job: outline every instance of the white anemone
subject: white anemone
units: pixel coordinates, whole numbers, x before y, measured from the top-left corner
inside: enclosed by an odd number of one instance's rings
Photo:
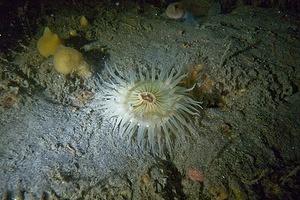
[[[106,67],[110,77],[106,80],[101,79],[101,92],[98,97],[97,103],[103,112],[103,117],[110,120],[113,125],[113,131],[118,132],[124,137],[128,138],[130,141],[134,140],[142,147],[150,147],[152,151],[161,151],[165,149],[171,151],[174,139],[178,138],[184,142],[187,136],[196,133],[193,122],[193,116],[198,114],[200,104],[189,96],[189,91],[192,89],[187,89],[178,85],[186,75],[181,73],[181,70],[176,70],[173,68],[169,70],[162,70],[154,69],[142,71],[140,70],[135,71],[131,70],[125,74],[116,69],[111,69]]]

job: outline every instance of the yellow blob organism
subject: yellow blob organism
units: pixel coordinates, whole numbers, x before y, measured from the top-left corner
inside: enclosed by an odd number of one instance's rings
[[[78,34],[76,30],[70,30],[69,34],[71,37],[75,37],[79,35]]]
[[[89,23],[86,17],[85,16],[81,16],[80,21],[80,26],[83,28],[87,28],[89,25]]]
[[[89,78],[92,74],[89,66],[84,60],[76,69],[76,74],[80,77],[85,78]]]
[[[38,40],[37,45],[38,50],[41,55],[45,57],[49,57],[50,55],[54,55],[55,52],[58,47],[62,44],[62,40],[58,37],[58,35],[54,33],[47,27],[44,30],[43,36]]]
[[[66,75],[73,73],[75,73],[81,77],[83,78],[87,78],[91,76],[91,72],[89,67],[87,63],[84,60],[83,56],[80,52],[73,48],[67,47],[61,45],[57,50],[54,55],[54,59],[53,61],[55,70],[60,73]]]

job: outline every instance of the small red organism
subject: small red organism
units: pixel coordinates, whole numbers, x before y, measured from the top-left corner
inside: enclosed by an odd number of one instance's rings
[[[203,172],[195,168],[192,167],[188,169],[187,172],[187,178],[195,182],[203,183],[202,182],[204,181],[204,176]]]

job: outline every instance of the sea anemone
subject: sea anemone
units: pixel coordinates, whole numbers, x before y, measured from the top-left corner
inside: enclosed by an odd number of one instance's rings
[[[119,132],[121,136],[126,138],[130,141],[135,140],[138,145],[142,147],[147,147],[151,148],[152,152],[161,152],[165,150],[171,151],[173,147],[173,140],[179,138],[183,143],[187,137],[195,134],[196,130],[193,121],[193,116],[199,114],[200,103],[192,99],[189,95],[190,89],[178,85],[187,75],[180,72],[183,70],[169,69],[148,69],[144,71],[140,70],[132,70],[125,74],[120,71],[117,68],[111,69],[106,66],[109,76],[105,81],[100,76],[101,84],[98,86],[102,89],[97,98],[98,106],[103,112],[103,117],[110,120],[113,125],[113,132]]]
[[[175,2],[170,4],[169,3],[168,7],[167,7],[165,12],[168,17],[172,19],[181,19],[185,16],[186,10],[182,2]]]

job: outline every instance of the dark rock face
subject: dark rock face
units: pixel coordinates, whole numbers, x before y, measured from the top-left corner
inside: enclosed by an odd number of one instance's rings
[[[249,5],[267,8],[276,7],[278,7],[280,10],[297,14],[300,10],[300,1],[296,0],[275,0],[277,1],[269,0],[241,0],[243,1],[235,0],[220,0],[221,8],[222,13],[227,13],[229,12],[236,7],[238,3],[242,3],[245,5]]]

